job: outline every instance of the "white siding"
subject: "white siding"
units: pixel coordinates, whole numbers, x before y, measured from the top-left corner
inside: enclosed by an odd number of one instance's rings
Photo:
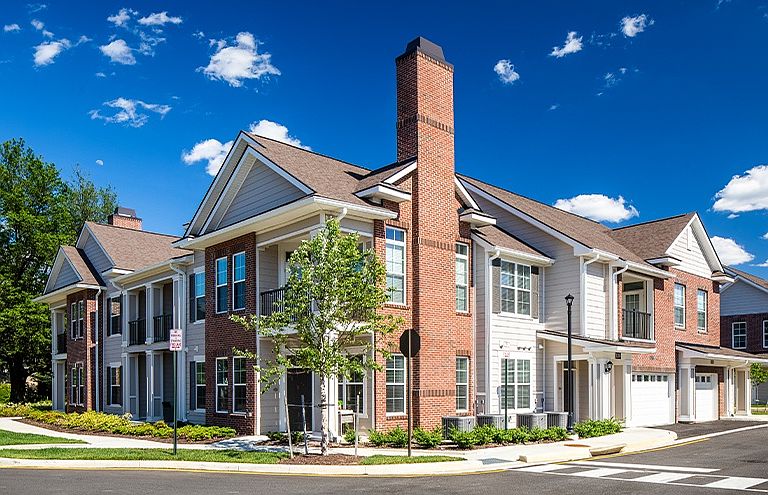
[[[268,247],[263,251],[259,253],[259,290],[263,292],[267,290],[274,289],[279,287],[278,266],[279,268],[278,257],[278,247],[274,245]]]
[[[261,396],[261,409],[262,413],[261,424],[262,434],[272,431],[279,431],[279,412],[280,408],[279,403],[280,399],[278,391],[278,385],[276,384],[264,393],[261,384],[257,384],[259,391],[263,392]],[[260,354],[262,359],[270,362],[274,360],[274,355],[271,342],[266,340],[262,340],[261,345],[261,350]]]
[[[540,369],[544,374],[543,380],[540,380],[544,383],[545,399],[545,410],[555,410],[555,395],[561,394],[561,390],[555,390],[555,380],[554,375],[556,371],[554,356],[567,355],[567,346],[563,343],[558,342],[541,340],[544,350],[543,354],[545,358]],[[563,380],[558,379],[558,383]]]
[[[722,316],[763,313],[768,312],[768,293],[752,286],[738,279],[734,284],[721,292],[720,302],[721,302],[720,312]]]
[[[606,264],[595,262],[586,266],[585,282],[586,300],[586,336],[597,338],[607,338],[606,326],[607,316],[607,297],[608,285],[606,277],[607,270]]]
[[[712,276],[712,270],[709,266],[703,254],[699,241],[690,226],[683,230],[670,247],[667,253],[672,256],[681,260],[681,264],[674,268],[696,275],[708,278]],[[705,239],[704,242],[709,242]]]
[[[488,257],[486,251],[476,243],[473,243],[472,251],[473,271],[473,279],[475,286],[475,300],[474,304],[475,320],[475,374],[476,394],[486,393],[486,368],[487,364],[486,347],[486,333],[487,329],[486,320],[487,310],[489,303],[487,291],[487,275]],[[487,402],[478,405],[479,410],[486,411],[488,406]],[[480,400],[485,400],[481,395]]]
[[[126,409],[123,405],[116,405],[112,406],[107,404],[110,391],[110,384],[107,369],[112,363],[123,365],[122,360],[122,334],[117,334],[108,336],[105,330],[102,334],[104,337],[101,343],[103,350],[103,366],[102,373],[103,381],[100,394],[101,402],[104,406],[104,412],[118,414],[123,414]],[[109,322],[109,316],[108,311],[101,311],[103,319],[100,323],[100,328],[106,329]],[[103,293],[99,302],[100,308],[108,309],[106,303],[107,297]],[[125,371],[124,367],[121,371],[122,384],[123,388],[127,386]]]
[[[201,424],[205,423],[205,411],[195,411],[193,407],[190,407],[189,396],[190,385],[195,377],[190,376],[190,362],[194,361],[195,356],[205,356],[205,320],[200,320],[190,324],[188,313],[192,308],[188,308],[182,316],[186,322],[186,330],[187,362],[185,368],[186,378],[185,403],[188,411],[187,416],[188,421],[192,423]],[[182,300],[184,305],[188,307],[189,301],[189,276],[196,271],[194,270],[204,266],[204,251],[195,251],[193,265],[187,269],[185,281],[185,289],[188,293],[183,295]],[[210,395],[213,391],[206,391]]]
[[[98,273],[102,273],[112,267],[112,264],[107,256],[97,242],[92,236],[88,235],[82,248],[87,258]]]

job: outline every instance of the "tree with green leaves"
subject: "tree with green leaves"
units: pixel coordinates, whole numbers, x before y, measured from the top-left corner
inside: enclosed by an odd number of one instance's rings
[[[385,284],[385,267],[373,251],[361,249],[358,234],[343,235],[337,219],[329,219],[323,230],[301,244],[292,254],[289,261],[290,272],[283,301],[276,302],[274,311],[267,315],[232,316],[233,320],[272,342],[274,359],[265,360],[246,350],[237,350],[238,353],[256,361],[256,370],[261,373],[261,393],[271,388],[290,368],[302,368],[313,372],[320,378],[321,453],[327,455],[329,441],[328,380],[337,377],[345,377],[381,369],[376,360],[377,356],[389,357],[390,351],[387,336],[400,327],[402,319],[382,313],[380,309],[387,299]],[[360,349],[366,358],[360,359],[348,352],[352,346],[359,357]]]
[[[27,397],[26,380],[32,374],[44,377],[50,372],[50,313],[45,305],[34,302],[34,298],[43,293],[46,281],[59,246],[73,243],[83,222],[87,220],[103,220],[105,209],[115,208],[116,198],[111,189],[97,189],[85,175],[76,170],[74,182],[65,183],[54,164],[46,162],[19,138],[0,144],[0,265],[0,365],[8,369],[11,385],[11,401],[22,402]]]
[[[753,386],[756,386],[766,382],[768,382],[768,367],[767,367],[761,363],[752,363],[750,367],[750,379]]]

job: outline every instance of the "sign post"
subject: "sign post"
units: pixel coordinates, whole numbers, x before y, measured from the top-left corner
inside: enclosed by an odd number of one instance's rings
[[[177,455],[177,414],[178,392],[178,353],[182,350],[183,334],[182,329],[170,329],[169,350],[173,352],[174,357],[173,384],[174,393],[173,394],[173,455]]]
[[[408,447],[408,457],[412,457],[412,432],[413,428],[412,419],[412,358],[418,354],[421,344],[420,337],[417,331],[413,329],[408,329],[401,335],[399,344],[401,353],[407,358],[406,373],[407,378],[406,383],[406,397],[408,424],[407,423]]]

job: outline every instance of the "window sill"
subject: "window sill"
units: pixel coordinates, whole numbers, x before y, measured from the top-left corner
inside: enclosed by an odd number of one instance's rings
[[[108,337],[106,338],[116,337],[120,337],[123,335],[120,333],[114,333],[106,336]]]
[[[402,304],[388,302],[383,304],[383,308],[397,309],[402,310],[409,310],[410,308],[411,307],[406,304]]]
[[[674,329],[680,331],[684,331],[686,330],[685,326],[680,326],[676,325],[675,324]]]
[[[407,417],[408,417],[406,413],[386,413],[386,419],[391,420],[407,419]]]
[[[247,417],[247,412],[234,412],[230,413],[230,416],[241,417]]]

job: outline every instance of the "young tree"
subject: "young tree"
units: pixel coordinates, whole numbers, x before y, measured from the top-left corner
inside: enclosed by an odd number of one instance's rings
[[[756,386],[768,381],[768,367],[760,363],[752,363],[750,369],[750,378],[752,382],[752,385]]]
[[[234,321],[272,341],[275,359],[269,361],[261,360],[251,352],[237,351],[257,362],[256,368],[262,375],[262,392],[267,390],[291,368],[302,368],[312,371],[320,378],[321,453],[327,455],[329,418],[327,380],[336,377],[350,377],[354,374],[381,369],[375,359],[377,355],[388,356],[389,350],[384,337],[399,328],[402,320],[391,315],[382,314],[379,310],[388,297],[385,287],[385,267],[373,251],[359,249],[359,237],[355,234],[343,235],[337,220],[331,218],[317,235],[303,242],[293,253],[289,261],[290,272],[283,301],[275,304],[274,311],[267,316],[250,315],[246,317],[232,316]],[[365,360],[356,359],[347,352],[350,346],[364,349]]]

